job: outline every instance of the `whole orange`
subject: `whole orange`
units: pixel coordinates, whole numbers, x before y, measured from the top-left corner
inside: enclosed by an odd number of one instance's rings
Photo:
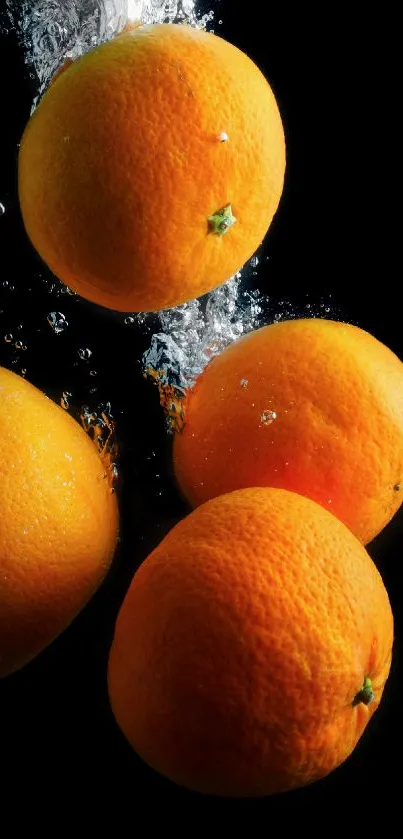
[[[30,119],[23,136],[19,156],[19,198],[26,231],[40,255],[58,277],[85,298],[112,309],[124,311],[156,310],[180,304],[211,290],[235,273],[256,250],[266,233],[281,197],[285,166],[285,147],[282,123],[273,92],[259,69],[243,52],[216,35],[184,25],[158,24],[137,27],[90,51],[57,76]]]
[[[368,543],[391,519],[403,501],[403,364],[392,351],[367,332],[353,325],[323,319],[296,319],[264,327],[232,344],[209,364],[187,396],[184,406],[186,425],[174,441],[174,468],[181,489],[193,506],[217,495],[242,487],[268,485],[293,490],[309,497],[328,508],[347,525],[362,542]]]
[[[76,421],[27,381],[4,368],[0,368],[0,676],[5,676],[18,669],[35,656],[68,625],[89,599],[104,578],[112,559],[117,539],[118,517],[116,497],[111,490],[106,472],[94,444]]]
[[[109,663],[109,692],[113,713],[127,740],[145,761],[177,783],[210,795],[259,796],[303,786],[324,776],[348,758],[380,701],[390,667],[393,638],[393,617],[383,581],[364,547],[338,519],[308,498],[281,489],[261,488],[236,491],[205,503],[176,526],[138,569],[119,613]]]

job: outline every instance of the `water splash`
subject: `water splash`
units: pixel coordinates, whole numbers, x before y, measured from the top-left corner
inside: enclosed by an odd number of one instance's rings
[[[238,273],[226,283],[204,297],[159,313],[159,319],[162,330],[153,334],[149,348],[143,355],[142,364],[144,375],[156,383],[159,389],[161,403],[166,415],[166,423],[168,431],[180,430],[185,420],[183,398],[189,388],[193,387],[197,378],[211,359],[236,339],[259,326],[264,302],[268,299],[256,291],[245,290],[242,285],[244,276],[248,274],[248,267]]]
[[[205,14],[200,14],[197,9],[197,3],[193,0],[128,0],[128,18],[131,20],[140,20],[144,23],[161,23],[165,22],[180,23],[186,23],[196,27],[205,28],[214,19],[214,12],[210,11]]]
[[[118,457],[118,448],[116,438],[116,424],[113,418],[111,404],[107,402],[101,404],[94,410],[84,405],[80,412],[80,420],[83,428],[94,443],[101,459],[105,470],[104,478],[108,481],[111,492],[115,491],[119,474],[117,461]],[[71,393],[66,395],[71,398]],[[69,403],[67,401],[67,406],[62,406],[67,408]]]
[[[144,23],[154,23],[165,22],[184,23],[205,28],[213,20],[213,11],[203,15],[198,14],[195,0],[62,0],[21,0],[6,0],[9,22],[19,33],[24,49],[25,59],[31,70],[31,76],[37,85],[37,94],[33,103],[33,110],[55,74],[67,59],[73,60],[98,45],[109,40],[121,31],[129,21],[140,20]]]
[[[18,3],[14,0],[7,0],[10,20],[20,34],[25,50],[26,62],[31,68],[38,83],[38,95],[41,96],[53,76],[66,58],[76,58],[94,46],[107,40],[121,30],[127,21],[127,0],[66,0],[62,3],[58,0],[24,0]]]

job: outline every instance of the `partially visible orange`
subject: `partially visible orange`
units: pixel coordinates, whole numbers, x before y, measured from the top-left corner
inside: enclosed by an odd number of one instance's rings
[[[75,420],[27,381],[4,368],[0,368],[0,676],[5,676],[20,668],[37,654],[65,629],[99,586],[108,570],[115,550],[118,528],[118,513],[116,496],[112,493],[108,475],[93,442]]]
[[[300,787],[326,776],[351,754],[380,701],[390,667],[393,638],[393,616],[382,579],[364,547],[338,519],[311,500],[284,490],[266,488],[239,490],[207,502],[174,527],[136,572],[119,614],[109,661],[109,693],[114,716],[130,744],[148,764],[174,781],[195,790],[213,795],[260,796]]]
[[[22,139],[19,157],[19,198],[27,233],[41,257],[60,279],[85,298],[112,309],[132,311],[162,309],[202,295],[225,281],[249,259],[262,241],[277,208],[282,191],[285,166],[285,145],[281,118],[273,92],[259,69],[244,53],[216,35],[183,25],[157,24],[137,27],[90,51],[57,76],[28,122]]]
[[[174,468],[181,490],[193,506],[213,497],[238,488],[252,486],[273,486],[292,490],[312,498],[338,516],[366,544],[390,521],[403,501],[403,364],[393,352],[367,332],[353,325],[321,319],[300,319],[286,321],[260,329],[229,346],[209,364],[187,396],[184,406],[186,424],[174,440]]]

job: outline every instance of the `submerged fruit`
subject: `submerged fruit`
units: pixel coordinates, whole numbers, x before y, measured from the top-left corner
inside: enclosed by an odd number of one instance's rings
[[[109,308],[124,311],[156,310],[176,305],[211,290],[229,278],[249,259],[262,241],[278,206],[284,182],[285,148],[282,123],[273,92],[259,69],[244,53],[218,36],[184,25],[156,24],[135,28],[92,50],[58,75],[30,119],[23,136],[19,156],[19,195],[24,225],[35,248],[54,273],[81,296]]]
[[[364,547],[338,519],[311,500],[285,490],[264,488],[240,490],[208,501],[174,527],[136,572],[118,616],[109,664],[109,691],[113,714],[129,742],[145,761],[177,783],[201,792],[218,795],[257,796],[293,789],[324,777],[349,756],[379,704],[390,667],[393,638],[393,619],[388,597],[380,575]]]
[[[312,498],[335,514],[366,544],[391,520],[403,501],[403,364],[392,351],[367,332],[353,325],[322,319],[296,319],[261,328],[230,345],[207,366],[184,401],[185,426],[174,440],[174,468],[180,488],[193,507],[217,495],[243,487],[268,485],[292,490]]]
[[[112,494],[105,468],[93,443],[80,426],[64,411],[24,379],[0,367],[0,676],[5,676],[23,666],[53,640],[72,620],[99,586],[111,563],[117,539],[118,515],[116,496]]]

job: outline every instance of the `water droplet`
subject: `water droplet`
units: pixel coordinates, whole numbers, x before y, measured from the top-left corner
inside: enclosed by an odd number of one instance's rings
[[[21,376],[24,377],[25,377],[25,376],[27,372],[26,368],[22,368],[21,371]]]
[[[255,268],[258,266],[259,262],[259,257],[255,255],[250,259],[250,263],[251,267]]]
[[[4,336],[5,343],[11,343],[13,340],[13,335],[10,333],[9,333]]]
[[[91,370],[89,373],[89,375],[93,377],[97,375],[97,371],[95,370]]]
[[[88,360],[92,355],[92,351],[88,348],[82,348],[78,349],[78,356],[83,360]]]
[[[277,413],[274,411],[268,410],[264,410],[261,415],[260,420],[263,425],[267,426],[271,424],[277,419]]]
[[[227,133],[225,131],[221,131],[217,136],[217,139],[221,142],[227,142],[229,141],[229,137]]]
[[[27,346],[23,341],[19,340],[15,342],[15,348],[18,350],[26,350],[27,348]]]
[[[6,280],[4,280],[2,284],[4,288],[8,288],[9,284],[10,283]]]
[[[0,201],[0,216],[2,216],[5,212],[5,207]]]
[[[309,303],[307,303],[305,308],[307,309],[311,309],[311,304]]]
[[[49,324],[55,333],[58,334],[64,331],[68,327],[68,323],[64,315],[60,312],[52,311],[47,316],[47,320]]]
[[[132,324],[135,322],[135,318],[132,316],[126,316],[124,319],[124,323],[127,325]]]
[[[240,380],[240,384],[242,388],[246,388],[248,384],[248,379],[243,378]]]
[[[326,313],[330,313],[330,307],[326,306],[328,307],[325,307],[325,311]]]

